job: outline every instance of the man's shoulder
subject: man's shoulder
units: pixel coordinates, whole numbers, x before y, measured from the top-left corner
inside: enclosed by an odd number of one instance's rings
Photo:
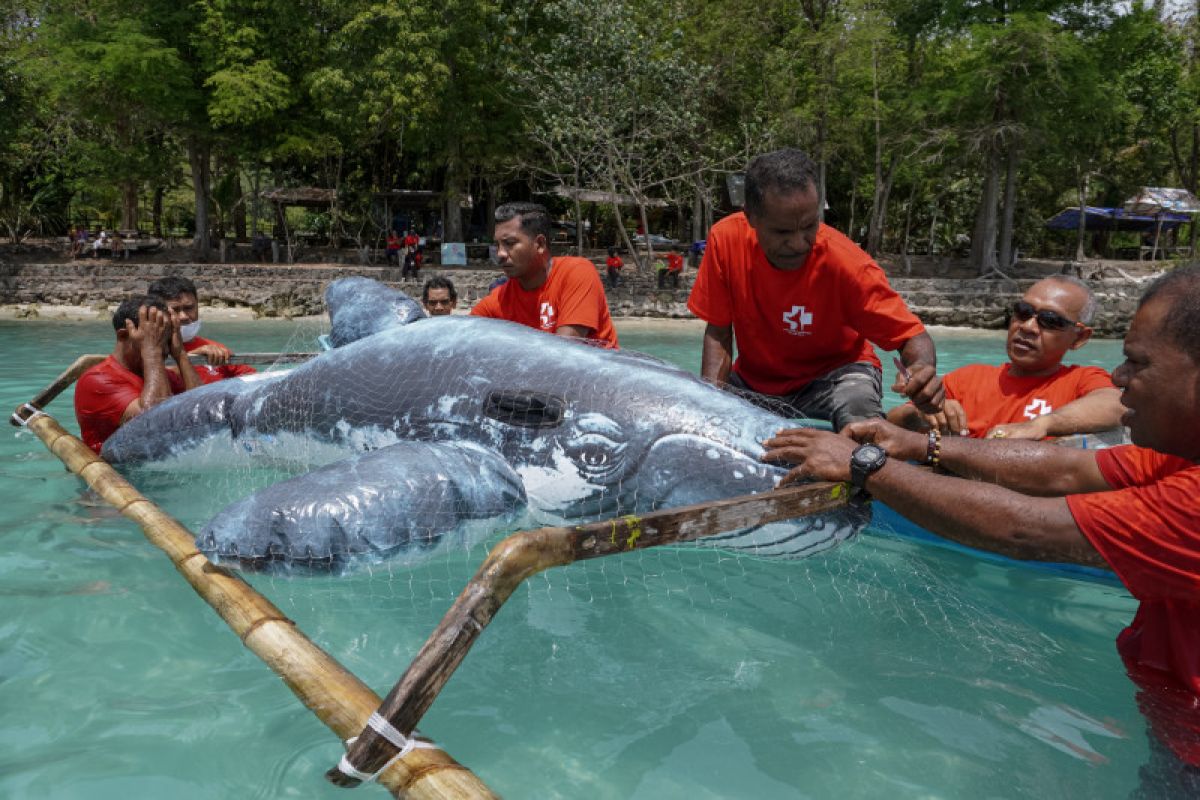
[[[855,242],[842,232],[825,223],[821,223],[818,230],[817,243],[824,251],[824,259],[829,263],[848,266],[859,266],[875,263],[873,258]]]
[[[727,243],[750,239],[751,228],[744,212],[739,212],[729,215],[716,222],[710,229],[707,240],[710,244],[715,241]]]
[[[76,382],[76,386],[86,386],[99,385],[119,381],[138,379],[137,375],[125,367],[110,355],[104,360],[87,369]]]

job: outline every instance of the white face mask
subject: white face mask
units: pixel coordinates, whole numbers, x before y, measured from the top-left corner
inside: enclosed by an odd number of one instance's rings
[[[198,319],[196,322],[180,326],[180,331],[182,342],[189,342],[196,337],[200,329],[201,323]]]

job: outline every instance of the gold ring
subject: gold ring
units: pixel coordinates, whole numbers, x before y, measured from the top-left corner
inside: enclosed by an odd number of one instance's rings
[[[1006,438],[1006,432],[1002,431],[998,431],[991,434],[991,438]]]

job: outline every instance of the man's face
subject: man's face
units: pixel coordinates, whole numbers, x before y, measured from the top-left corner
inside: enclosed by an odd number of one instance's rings
[[[432,316],[450,315],[456,306],[456,301],[451,299],[449,290],[445,288],[430,288],[427,292],[423,303],[428,314]]]
[[[1009,324],[1006,347],[1008,356],[1012,365],[1011,374],[1018,377],[1049,374],[1058,369],[1066,353],[1082,346],[1091,337],[1091,329],[1072,324],[1078,320],[1087,301],[1087,294],[1083,288],[1066,283],[1054,281],[1042,281],[1033,285],[1021,299],[1036,313],[1023,321],[1014,313]],[[1070,323],[1062,330],[1045,327],[1039,322],[1037,312],[1052,312]]]
[[[818,194],[815,186],[811,184],[805,189],[781,193],[771,190],[764,193],[762,209],[754,213],[747,211],[747,220],[757,235],[759,244],[772,266],[782,270],[798,270],[803,266],[814,243],[820,222],[820,212]]]
[[[184,292],[174,298],[166,301],[167,308],[180,326],[194,323],[198,318],[198,304],[196,296],[190,293]]]
[[[496,224],[494,236],[497,247],[497,258],[501,269],[508,278],[520,281],[537,279],[540,273],[544,271],[549,260],[549,250],[545,237],[539,234],[535,237],[531,237],[521,229],[519,217]]]
[[[1129,428],[1132,442],[1136,445],[1194,460],[1200,459],[1200,368],[1185,351],[1166,338],[1161,329],[1162,323],[1174,300],[1160,297],[1143,305],[1136,314],[1124,342],[1125,361],[1112,373],[1114,382],[1122,391],[1121,402],[1127,409],[1120,422]]]

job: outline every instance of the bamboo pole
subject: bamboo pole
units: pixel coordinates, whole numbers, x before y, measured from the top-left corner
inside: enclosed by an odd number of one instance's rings
[[[67,388],[75,382],[83,372],[107,358],[107,354],[89,354],[81,356],[40,392],[28,403],[17,408],[10,420],[14,426],[23,426],[28,419],[47,405]]]
[[[850,489],[845,483],[814,483],[770,492],[653,512],[639,517],[633,515],[571,528],[551,527],[516,533],[496,545],[379,708],[377,712],[404,736],[412,732],[487,625],[523,580],[545,569],[582,560],[695,539],[721,532],[828,511],[848,504]],[[371,728],[364,728],[347,750],[347,758],[360,772],[374,772],[399,750]],[[325,774],[330,783],[349,788],[361,782],[334,767]]]
[[[138,524],[149,541],[164,551],[177,569],[195,590],[229,625],[245,645],[277,673],[307,707],[341,739],[347,739],[363,728],[380,701],[379,696],[309,639],[281,611],[234,573],[215,565],[196,549],[193,533],[138,492],[108,464],[49,415],[37,413],[25,424],[61,461],[122,514]],[[480,779],[438,747],[415,749],[382,772],[376,779],[396,797],[417,800],[458,800],[496,797]]]

